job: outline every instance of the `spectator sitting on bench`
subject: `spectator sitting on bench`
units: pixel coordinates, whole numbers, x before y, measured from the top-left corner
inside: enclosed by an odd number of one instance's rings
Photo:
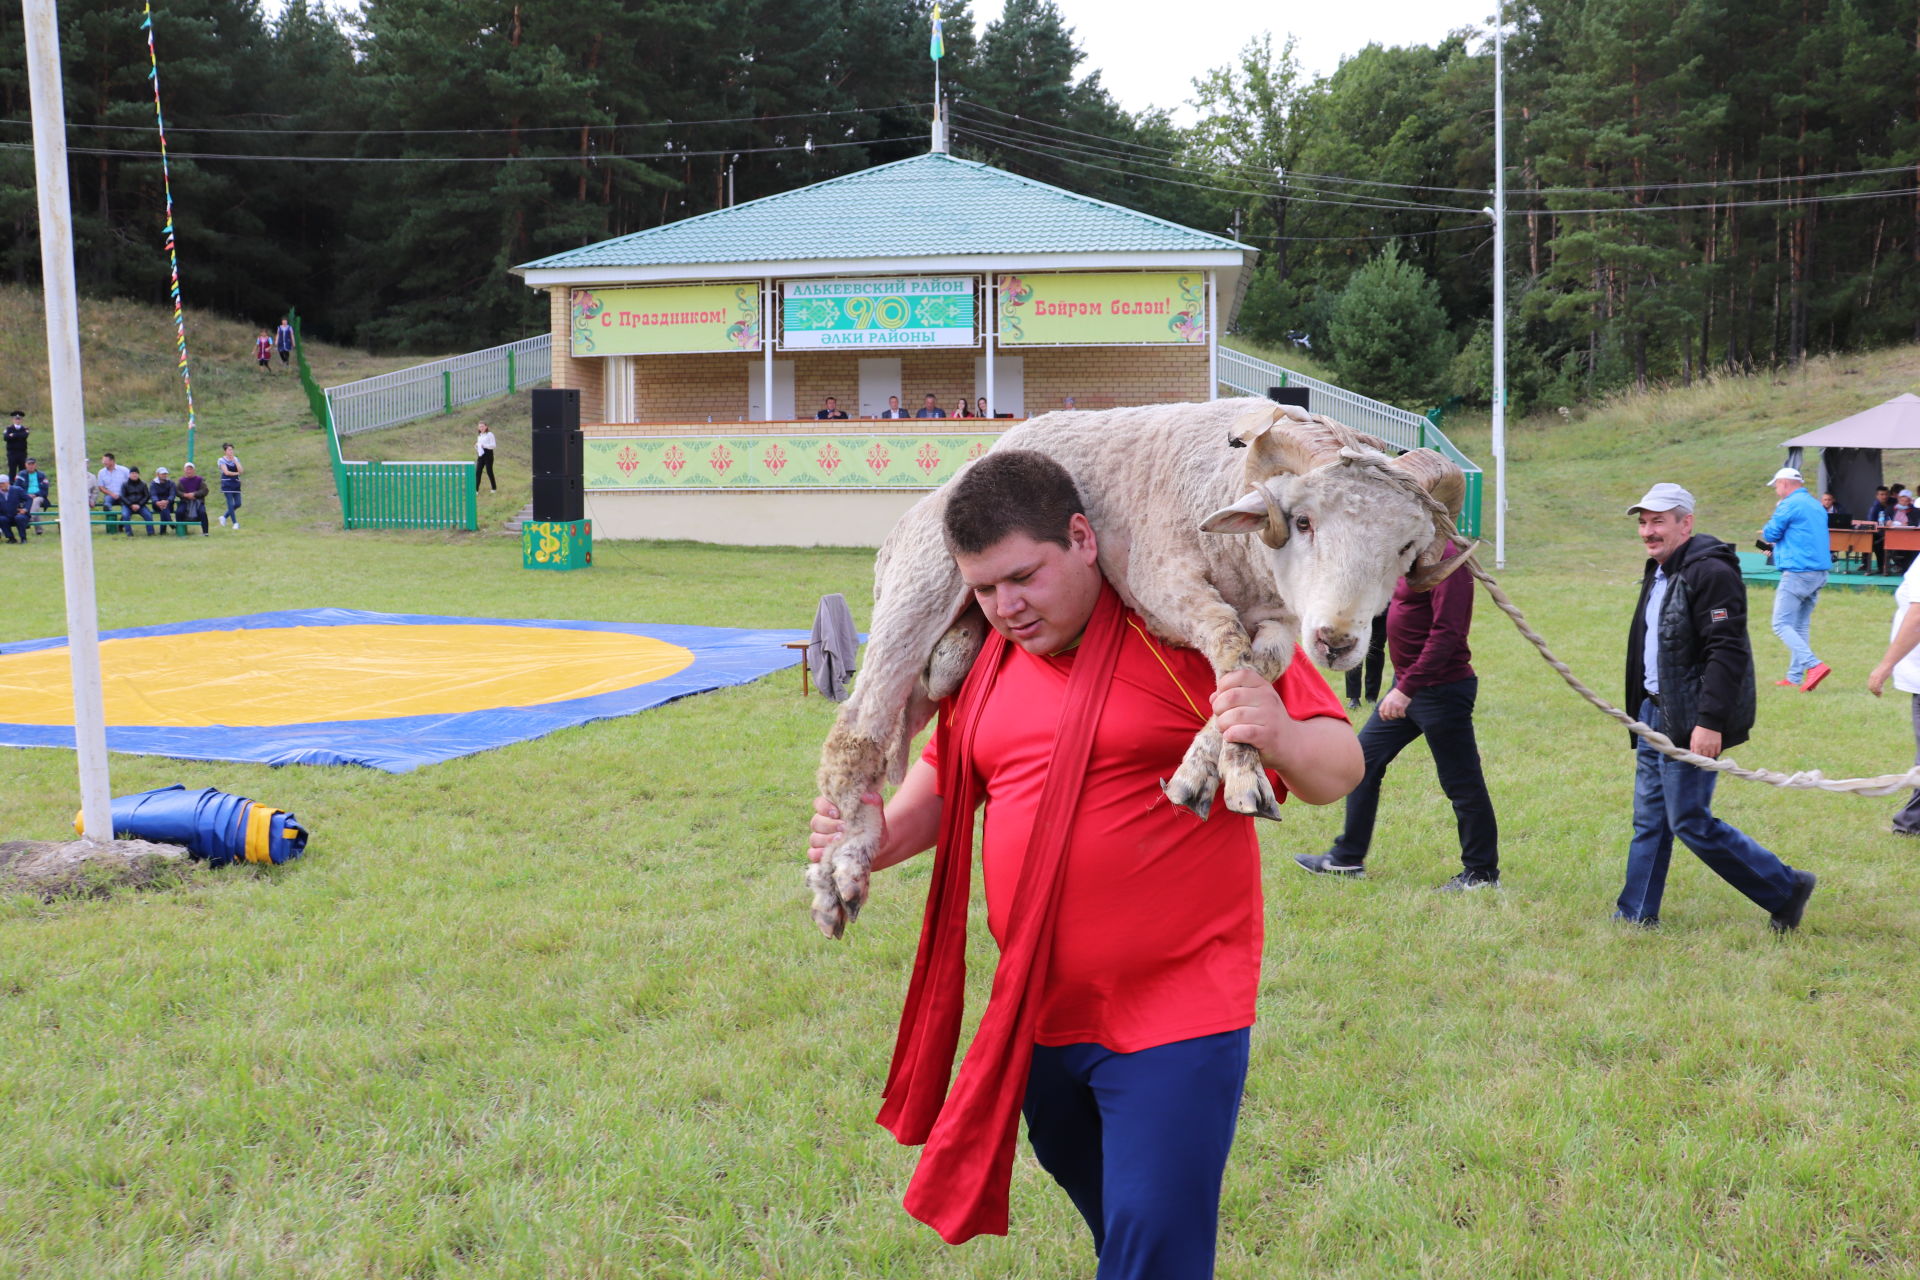
[[[168,468],[161,466],[156,469],[154,478],[149,487],[154,515],[164,524],[176,521],[177,487],[170,477]]]
[[[118,465],[115,455],[108,451],[102,455],[103,465],[95,477],[94,489],[98,496],[98,504],[106,514],[111,515],[114,509],[122,505],[122,489],[129,476],[129,470]]]
[[[18,478],[28,493],[30,512],[44,511],[49,504],[51,496],[51,480],[48,474],[39,470],[36,459],[30,457],[25,460],[25,469]],[[36,536],[42,536],[45,531],[36,525],[34,529]]]
[[[31,518],[31,500],[24,485],[14,483],[5,476],[4,470],[0,468],[0,529],[4,529],[6,543],[25,545],[27,541],[27,532]]]
[[[206,483],[196,472],[194,464],[190,461],[183,464],[183,473],[176,486],[179,509],[179,519],[183,522],[198,522],[204,535],[210,534],[206,505],[208,491]]]
[[[124,513],[124,530],[127,536],[132,537],[131,520],[137,513],[146,523],[147,536],[153,536],[154,532],[150,489],[141,477],[138,467],[130,467],[122,489],[122,505]]]

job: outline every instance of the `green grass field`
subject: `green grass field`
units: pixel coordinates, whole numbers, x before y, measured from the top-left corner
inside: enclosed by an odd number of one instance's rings
[[[113,757],[116,792],[183,780],[293,808],[315,833],[307,857],[284,868],[199,871],[180,887],[0,910],[0,1275],[89,1277],[1087,1277],[1094,1265],[1073,1211],[1023,1152],[1015,1172],[1012,1236],[948,1249],[898,1207],[914,1157],[871,1123],[917,931],[925,865],[888,871],[846,943],[813,933],[798,873],[815,756],[832,710],[787,671],[757,683],[405,775]],[[1456,868],[1452,821],[1419,746],[1391,774],[1370,878],[1332,885],[1295,872],[1289,854],[1325,848],[1340,810],[1296,807],[1267,831],[1269,943],[1252,1075],[1225,1198],[1219,1274],[1228,1277],[1876,1277],[1920,1275],[1920,1043],[1912,981],[1920,869],[1885,824],[1897,803],[1722,784],[1719,812],[1822,877],[1800,934],[1776,939],[1761,913],[1681,853],[1658,933],[1610,923],[1627,836],[1631,763],[1623,733],[1577,701],[1483,599],[1476,636],[1483,751],[1504,834],[1505,889],[1458,899],[1429,891]],[[527,574],[498,524],[524,500],[524,406],[503,402],[367,440],[362,456],[463,457],[477,416],[501,426],[503,489],[476,535],[348,535],[338,531],[319,440],[291,379],[257,380],[241,341],[201,364],[203,441],[232,438],[249,466],[245,531],[201,539],[96,539],[101,622],[108,627],[302,606],[804,627],[820,592],[846,591],[863,623],[871,557],[865,553],[603,543],[589,573]],[[1515,424],[1506,586],[1576,669],[1613,694],[1641,557],[1623,508],[1655,478],[1686,481],[1702,499],[1700,527],[1745,545],[1769,509],[1778,440],[1912,388],[1920,374],[1912,349]],[[1829,594],[1815,636],[1837,674],[1814,696],[1769,687],[1785,661],[1757,592],[1761,724],[1742,762],[1847,775],[1895,770],[1912,757],[1904,698],[1873,701],[1862,685],[1888,634],[1890,596]],[[127,312],[117,355],[90,342],[90,377],[130,389],[97,396],[88,442],[148,467],[178,459],[180,430],[164,394],[172,335],[159,312]],[[78,804],[70,752],[15,751],[0,784],[0,838],[58,838]],[[57,543],[0,549],[3,641],[64,632]],[[0,305],[13,368],[35,359],[38,316]],[[323,381],[373,371],[365,357],[321,352]],[[1468,421],[1461,445],[1485,460],[1486,433]],[[976,994],[992,959],[976,946]]]

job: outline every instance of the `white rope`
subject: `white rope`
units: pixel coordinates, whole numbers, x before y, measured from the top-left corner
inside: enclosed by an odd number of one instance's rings
[[[1901,773],[1862,778],[1828,779],[1819,769],[1790,772],[1744,768],[1729,757],[1707,757],[1677,745],[1668,737],[1616,707],[1589,689],[1553,651],[1471,551],[1462,567],[1480,581],[1496,604],[1566,683],[1587,702],[1628,729],[1663,756],[1700,768],[1782,788],[1815,790],[1869,796],[1884,796],[1920,786],[1920,764]],[[1441,532],[1461,546],[1478,546],[1457,531],[1450,512],[1412,475],[1351,430],[1343,427],[1342,458],[1378,470],[1394,484],[1413,494],[1430,509]]]

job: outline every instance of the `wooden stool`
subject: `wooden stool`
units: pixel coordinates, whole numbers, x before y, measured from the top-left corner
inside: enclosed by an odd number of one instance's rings
[[[799,664],[802,677],[802,687],[803,697],[809,696],[810,690],[810,682],[809,667],[804,658],[804,651],[811,647],[811,641],[784,642],[782,648],[790,650],[798,650],[803,651],[803,661]]]

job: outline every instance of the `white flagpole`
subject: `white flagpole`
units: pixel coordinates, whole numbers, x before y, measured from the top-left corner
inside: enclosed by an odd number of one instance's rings
[[[60,54],[55,0],[23,0],[29,73],[58,501],[83,829],[89,842],[113,839],[89,509],[84,418]]]
[[[1496,6],[1495,60],[1494,233],[1492,414],[1491,447],[1495,469],[1495,568],[1505,569],[1506,465],[1506,420],[1507,396],[1505,358],[1506,334],[1505,297],[1505,246],[1506,190],[1504,167],[1504,94],[1503,65],[1504,3]]]

